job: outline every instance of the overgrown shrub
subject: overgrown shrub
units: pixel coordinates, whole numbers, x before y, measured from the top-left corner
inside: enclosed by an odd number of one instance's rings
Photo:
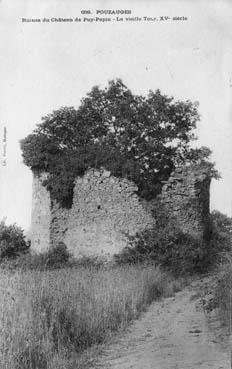
[[[3,220],[1,223],[0,221],[0,262],[4,260],[5,259],[9,258],[11,259],[16,257],[27,252],[30,246],[29,242],[26,241],[24,233],[22,229],[14,224],[12,225],[7,226]]]
[[[49,249],[46,255],[46,265],[49,267],[56,267],[56,268],[61,266],[69,261],[71,255],[67,249],[67,247],[63,242],[59,242],[56,246],[56,247]]]
[[[231,305],[232,297],[232,260],[231,255],[227,254],[228,258],[226,264],[220,266],[219,273],[218,271],[217,278],[216,287],[214,291],[213,306],[214,308],[218,308],[218,314],[221,321],[229,330],[230,326],[230,322],[232,311],[232,303]]]
[[[208,248],[209,250],[211,259],[221,264],[221,263],[228,262],[228,256],[232,250],[232,218],[218,211],[214,210],[211,214],[210,218],[211,220],[211,237]]]
[[[71,260],[71,255],[67,249],[66,245],[62,242],[59,242],[56,246],[40,254],[34,254],[28,253],[23,255],[19,255],[18,257],[11,259],[7,259],[2,262],[1,267],[3,269],[9,270],[13,271],[18,269],[26,271],[29,270],[36,270],[40,271],[47,270],[58,269],[71,266],[73,265],[74,261]]]
[[[210,236],[207,240],[203,241],[196,239],[190,235],[183,232],[178,228],[174,220],[167,216],[165,209],[157,202],[154,208],[154,216],[156,220],[156,224],[153,229],[147,230],[137,234],[133,237],[129,237],[131,243],[119,255],[115,255],[115,259],[119,264],[144,262],[149,260],[154,261],[163,267],[168,269],[177,275],[189,273],[197,273],[206,272],[219,263],[222,262],[224,253],[231,250],[231,235],[229,231],[225,232],[216,220],[217,216],[213,213],[211,217],[211,232]]]
[[[223,233],[221,234],[227,235],[228,238],[232,239],[232,218],[224,214],[217,210],[213,210],[210,217],[211,219],[211,223],[213,227],[218,233]]]
[[[152,208],[153,216],[156,222],[153,228],[145,230],[129,238],[129,246],[124,249],[119,255],[115,255],[115,259],[117,263],[122,264],[127,263],[132,264],[147,261],[147,262],[152,261],[171,271],[174,275],[180,275],[188,273],[199,272],[203,270],[205,259],[205,252],[204,245],[189,235],[184,233],[177,227],[175,219],[168,215],[166,209],[159,200],[154,200]]]
[[[227,263],[227,257],[228,253],[231,253],[232,249],[232,245],[231,238],[229,235],[222,232],[218,232],[217,230],[213,228],[212,230],[211,237],[207,244],[206,243],[206,248],[208,256],[208,261],[210,265],[215,266],[219,266],[219,265]]]
[[[214,291],[213,307],[218,307],[219,316],[221,320],[229,329],[232,311],[232,307],[231,303],[232,299],[232,218],[228,216],[217,211],[213,211],[211,215],[211,219],[213,234],[211,242],[213,251],[213,254],[211,251],[212,258],[214,257],[219,265],[219,269],[216,278],[217,278],[216,287]]]
[[[188,273],[201,272],[205,270],[206,257],[205,252],[205,246],[197,240],[176,228],[169,226],[162,229],[153,229],[144,231],[131,239],[130,246],[124,249],[121,254],[114,257],[118,263],[137,263],[151,260],[170,270],[176,275],[180,275]]]
[[[174,227],[168,226],[161,230],[154,229],[145,231],[130,239],[130,246],[126,247],[119,255],[115,255],[115,260],[120,264],[129,263],[129,264],[152,260],[163,267],[168,269],[176,275],[208,272],[210,270],[214,267],[223,262],[225,252],[232,248],[227,238],[215,232],[212,234],[212,238],[208,242],[204,241],[200,241]]]

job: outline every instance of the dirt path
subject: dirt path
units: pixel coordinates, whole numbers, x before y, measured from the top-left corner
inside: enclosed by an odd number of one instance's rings
[[[201,291],[205,281],[194,283],[172,297],[152,304],[149,309],[139,320],[135,321],[125,333],[119,337],[103,351],[94,367],[106,369],[204,369],[210,368],[215,369],[230,369],[230,354],[228,344],[223,341],[221,329],[217,321],[213,315],[206,317],[202,309],[202,305],[200,302],[199,292]]]

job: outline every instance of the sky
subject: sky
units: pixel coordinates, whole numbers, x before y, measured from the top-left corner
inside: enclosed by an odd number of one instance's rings
[[[109,80],[119,78],[136,94],[147,94],[149,90],[160,88],[161,92],[180,100],[200,101],[199,111],[201,116],[197,131],[198,138],[197,145],[209,146],[213,152],[212,158],[222,177],[219,181],[212,180],[210,210],[216,209],[232,217],[232,110],[231,106],[232,78],[232,4],[230,0],[187,1],[135,1],[106,0],[98,1],[46,0],[38,2],[34,0],[0,0],[0,151],[0,220],[5,217],[8,224],[16,223],[26,230],[30,229],[32,189],[32,173],[23,163],[18,141],[33,131],[43,116],[62,106],[79,106],[80,100],[95,85],[106,86]],[[143,21],[113,21],[109,22],[95,21],[83,21],[83,17],[96,18],[96,11],[109,9],[131,9],[131,17],[141,17]],[[2,166],[3,152],[3,127],[7,126],[6,166]],[[51,22],[53,17],[72,18],[81,18],[82,22]],[[49,22],[22,22],[22,18],[32,19],[48,17]],[[184,16],[189,19],[183,21],[172,21],[173,16]],[[145,21],[143,17],[156,17],[157,21]],[[82,15],[82,10],[90,10],[92,14]],[[160,16],[171,17],[166,21],[160,21]],[[98,17],[109,17],[116,19],[111,15],[98,15]]]

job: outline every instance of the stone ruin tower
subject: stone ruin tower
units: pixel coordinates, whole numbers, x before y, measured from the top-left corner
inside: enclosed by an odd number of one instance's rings
[[[152,214],[153,201],[149,202],[141,200],[137,193],[138,188],[134,183],[122,178],[116,178],[108,171],[103,168],[99,170],[90,169],[81,177],[77,177],[75,181],[72,209],[64,209],[55,201],[50,199],[50,194],[42,184],[48,173],[33,173],[33,191],[31,232],[32,236],[32,248],[35,252],[40,253],[55,245],[60,241],[64,242],[69,250],[77,257],[86,256],[105,256],[109,257],[120,252],[128,243],[128,235],[135,235],[136,233],[154,226],[156,222]],[[200,240],[204,239],[209,231],[209,207],[210,185],[210,174],[208,169],[186,167],[175,170],[163,187],[162,192],[158,199],[166,209],[167,215],[175,219],[181,230]]]
[[[183,232],[188,234],[197,239],[202,240],[208,239],[210,232],[210,221],[209,217],[210,211],[210,187],[211,177],[209,168],[205,167],[187,166],[186,167],[177,169],[171,175],[163,187],[160,199],[166,210],[168,216],[175,220],[176,223]]]

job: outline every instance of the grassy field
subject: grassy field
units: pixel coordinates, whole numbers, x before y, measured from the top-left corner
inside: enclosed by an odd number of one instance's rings
[[[0,369],[67,369],[84,367],[83,358],[83,352],[97,344],[104,343],[114,332],[124,328],[143,311],[154,300],[162,296],[168,296],[181,288],[181,281],[176,281],[164,274],[154,266],[140,266],[128,267],[104,268],[98,270],[89,268],[69,269],[41,272],[18,272],[12,273],[0,271]]]

